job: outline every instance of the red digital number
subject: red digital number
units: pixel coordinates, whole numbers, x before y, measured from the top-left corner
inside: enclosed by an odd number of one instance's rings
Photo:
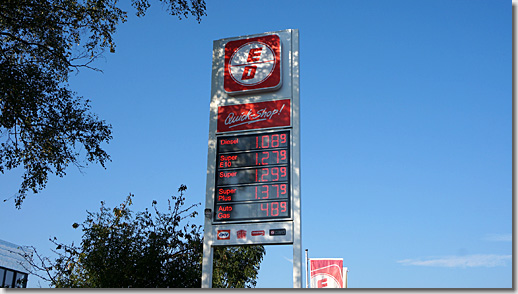
[[[273,217],[281,215],[279,214],[281,213],[285,213],[287,210],[287,202],[283,201],[284,202],[279,202],[261,203],[260,208],[260,210],[264,212],[268,218],[268,216],[273,216]]]
[[[277,192],[277,199],[279,196],[279,185],[272,185],[272,187],[275,187]]]
[[[274,147],[279,147],[279,136],[278,134],[274,134],[273,136],[272,134],[271,147],[276,148]]]
[[[262,187],[266,188],[266,190],[263,190],[262,193],[265,194],[267,194],[260,199],[268,199],[269,197],[269,189],[268,185],[263,185]]]
[[[278,181],[286,177],[287,175],[287,171],[286,167],[275,167],[271,168],[264,168],[260,169],[261,171],[260,173],[258,168],[255,171],[255,181],[257,182]],[[271,174],[271,175],[275,177],[267,177]]]
[[[261,148],[269,148],[269,136],[267,135],[263,136],[261,138]],[[265,144],[265,140],[266,138],[266,142]]]
[[[262,210],[260,211],[264,211],[266,212],[266,216],[269,216],[269,212],[268,205],[269,207],[268,203],[261,203],[260,209]],[[265,205],[266,207],[263,206]]]
[[[286,202],[281,202],[280,207],[281,205],[281,212],[286,212],[287,208],[286,206]]]
[[[266,154],[266,157],[263,157],[261,161],[261,164],[264,165],[268,165],[268,162],[265,163],[264,160],[269,158],[269,152],[262,152],[263,155]]]
[[[254,147],[258,149],[271,148],[276,148],[280,146],[287,143],[287,135],[285,134],[275,134],[271,135],[255,136],[256,142],[256,146]]]
[[[274,151],[276,150],[272,151],[273,153],[277,155],[276,158],[277,158],[277,162],[276,162],[278,165],[279,161],[279,151]]]
[[[272,168],[271,173],[274,176],[276,176],[276,178],[273,178],[272,181],[278,181],[279,179],[279,173],[278,168]]]
[[[287,186],[286,184],[283,184],[279,185],[271,185],[276,188],[277,196],[278,199],[281,195],[285,195],[287,192]],[[280,191],[280,193],[278,192]],[[280,187],[280,190],[279,189]]]
[[[269,181],[267,180],[269,179],[264,177],[269,175],[269,169],[267,168],[262,168],[261,170],[263,171],[261,175],[261,180],[259,181],[264,182]],[[264,172],[265,170],[265,174]]]
[[[279,214],[279,203],[277,202],[272,202],[271,205],[271,216],[278,216]]]
[[[256,136],[256,147],[257,149],[264,148],[269,148],[269,136],[267,135],[263,135],[265,136]],[[259,142],[259,138],[261,138],[260,141],[262,142]]]
[[[287,184],[272,184],[274,185],[269,185],[255,186],[255,199],[270,199],[270,194],[274,198],[279,198],[287,194]],[[270,188],[272,188],[271,192]]]
[[[274,150],[273,153],[276,154],[276,163],[278,164],[282,162],[280,161],[285,161],[287,157],[287,155],[286,150],[279,150],[281,151]]]
[[[255,188],[255,199],[268,199],[269,197],[269,186],[267,185],[262,185],[264,186],[260,186],[260,188],[257,185]],[[264,194],[266,195],[258,195],[258,189],[260,189],[260,193],[260,194]],[[264,188],[266,189],[263,189]]]
[[[287,185],[285,184],[281,184],[281,194],[286,194],[287,191],[286,190]]]

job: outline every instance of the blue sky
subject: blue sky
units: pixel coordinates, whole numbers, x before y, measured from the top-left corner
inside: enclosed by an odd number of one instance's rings
[[[26,199],[21,210],[16,210],[12,201],[0,204],[0,239],[22,245],[34,245],[46,255],[51,247],[48,238],[55,236],[63,242],[79,242],[81,234],[70,225],[85,220],[87,211],[97,211],[102,200],[112,207],[122,202],[130,192],[135,194],[135,209],[145,209],[155,199],[164,205],[181,184],[186,184],[189,203],[201,202],[200,211],[204,209],[213,40],[285,29],[300,29],[302,244],[312,258],[342,258],[349,269],[349,288],[508,288],[512,286],[512,22],[510,1],[467,0],[463,1],[207,1],[207,15],[199,25],[193,18],[180,21],[168,15],[156,1],[145,18],[137,18],[129,6],[129,21],[119,27],[115,40],[117,45],[115,54],[108,53],[94,64],[104,72],[85,70],[71,77],[70,86],[80,95],[91,100],[93,111],[113,126],[113,140],[106,148],[113,158],[106,170],[93,164],[81,172],[71,166],[64,178],[51,177],[45,190]],[[292,246],[268,246],[256,287],[292,287]],[[4,199],[14,195],[20,181],[21,171],[13,171],[0,176],[0,196]],[[28,287],[38,287],[37,279],[31,278]]]

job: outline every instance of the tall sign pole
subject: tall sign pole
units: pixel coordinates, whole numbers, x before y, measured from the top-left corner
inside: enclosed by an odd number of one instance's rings
[[[214,41],[207,170],[207,175],[202,276],[202,288],[212,288],[213,250],[214,246],[265,245],[293,245],[293,287],[302,288],[302,263],[300,205],[300,152],[299,41],[298,30],[290,29],[281,31],[218,40]]]

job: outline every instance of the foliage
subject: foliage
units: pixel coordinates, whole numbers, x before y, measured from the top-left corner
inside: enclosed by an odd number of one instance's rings
[[[119,23],[127,21],[127,13],[118,7],[118,0],[87,0],[83,1],[71,0],[2,0],[0,4],[0,173],[19,167],[23,167],[24,173],[20,187],[15,198],[15,206],[19,209],[28,191],[36,193],[44,188],[47,182],[49,173],[64,177],[66,167],[71,163],[82,169],[82,162],[96,162],[104,166],[110,157],[100,144],[108,143],[112,138],[111,126],[90,112],[89,100],[85,100],[69,89],[68,80],[69,74],[83,68],[95,69],[91,65],[107,48],[111,52],[116,51],[113,36]],[[167,5],[168,12],[181,18],[192,14],[200,22],[205,12],[205,0],[160,0]],[[148,0],[132,0],[138,16],[143,16],[150,5]]]
[[[256,281],[260,267],[261,262],[265,253],[265,249],[263,246],[255,245],[251,245],[247,246],[215,247],[214,253],[213,276],[212,288],[250,288],[256,286]]]
[[[194,209],[200,204],[191,205],[185,208],[185,198],[183,194],[187,188],[183,185],[179,188],[180,196],[172,196],[169,202],[167,211],[163,213],[158,210],[156,201],[151,202],[154,210],[134,213],[130,208],[134,196],[130,194],[124,203],[110,210],[101,202],[100,212],[88,213],[86,220],[80,224],[74,223],[73,227],[82,229],[83,234],[80,246],[59,243],[56,238],[50,240],[56,246],[53,252],[58,256],[54,261],[47,257],[41,257],[33,247],[34,255],[27,254],[26,258],[33,267],[32,273],[49,282],[55,288],[92,288],[96,287],[107,288],[135,287],[140,288],[181,288],[201,286],[201,267],[203,242],[201,232],[201,227],[188,222],[198,214]],[[255,286],[255,282],[264,251],[262,246],[240,250],[221,248],[217,250],[215,264],[229,264],[215,271],[214,277],[215,285],[226,287],[243,287],[251,285]]]

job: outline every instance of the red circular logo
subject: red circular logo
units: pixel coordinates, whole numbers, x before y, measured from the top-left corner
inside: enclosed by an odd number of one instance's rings
[[[266,44],[259,42],[251,42],[243,45],[235,51],[230,60],[229,69],[232,79],[239,84],[247,86],[260,84],[266,80],[273,72],[275,68],[276,62],[274,51]]]
[[[273,34],[259,37],[229,41],[225,46],[224,88],[227,93],[232,94],[236,94],[254,91],[265,91],[278,89],[281,85],[281,41],[278,35]]]

